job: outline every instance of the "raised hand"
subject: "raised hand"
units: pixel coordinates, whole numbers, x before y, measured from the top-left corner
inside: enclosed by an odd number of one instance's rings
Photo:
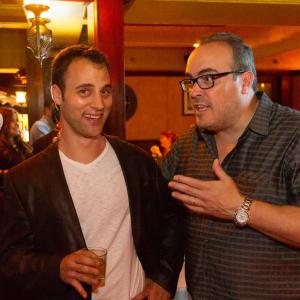
[[[236,210],[240,207],[244,199],[244,197],[239,191],[234,181],[226,173],[222,168],[218,160],[214,160],[212,167],[217,179],[208,181],[201,180],[181,175],[174,176],[173,180],[169,182],[169,187],[173,189],[172,196],[183,203],[186,207],[192,211],[200,214],[212,216],[223,219],[232,219]]]

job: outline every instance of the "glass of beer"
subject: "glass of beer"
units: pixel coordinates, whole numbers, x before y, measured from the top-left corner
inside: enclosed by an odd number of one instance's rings
[[[103,287],[105,284],[106,263],[107,259],[107,249],[100,247],[90,247],[87,249],[95,254],[96,254],[98,262],[99,262],[98,269],[99,267],[99,275],[94,277],[99,281],[97,288],[99,287]]]

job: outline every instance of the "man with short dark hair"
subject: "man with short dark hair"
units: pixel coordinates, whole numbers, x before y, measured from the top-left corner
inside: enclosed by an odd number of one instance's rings
[[[5,287],[6,291],[0,293],[5,299],[58,300],[62,299],[123,300],[168,300],[175,293],[178,276],[182,263],[182,249],[180,223],[176,205],[170,198],[170,192],[154,160],[144,151],[119,139],[102,134],[103,127],[111,109],[112,103],[112,90],[108,63],[104,55],[92,47],[76,45],[66,48],[59,53],[54,60],[52,68],[52,97],[56,105],[60,107],[60,120],[61,130],[58,141],[26,162],[11,170],[6,177],[4,211],[0,222],[0,281]],[[86,249],[95,246],[101,246],[108,250],[105,286],[100,288],[97,278],[99,274],[98,262],[93,253]]]
[[[181,88],[191,97],[196,119],[196,126],[177,140],[172,150],[163,160],[163,173],[170,181],[169,186],[174,190],[172,196],[182,202],[186,209],[185,222],[185,247],[187,288],[193,300],[216,299],[300,299],[300,112],[273,102],[263,92],[256,92],[256,74],[252,51],[239,37],[230,33],[216,33],[205,40],[189,57],[186,69],[186,79],[181,80]]]

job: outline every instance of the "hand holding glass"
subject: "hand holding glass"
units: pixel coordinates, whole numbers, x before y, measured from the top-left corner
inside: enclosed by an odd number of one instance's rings
[[[103,287],[105,284],[105,276],[106,268],[107,254],[107,250],[103,248],[99,247],[91,247],[87,249],[92,252],[96,255],[95,258],[98,262],[99,275],[95,275],[95,277],[99,282],[100,283],[96,286],[99,287]]]

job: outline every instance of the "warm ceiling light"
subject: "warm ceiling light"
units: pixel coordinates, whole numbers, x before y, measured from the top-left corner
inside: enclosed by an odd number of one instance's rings
[[[194,48],[198,48],[200,46],[200,42],[195,42],[193,45]]]
[[[22,91],[16,91],[16,102],[19,103],[26,103],[26,92]]]
[[[0,73],[12,73],[13,74],[18,72],[20,70],[17,68],[0,68]]]

